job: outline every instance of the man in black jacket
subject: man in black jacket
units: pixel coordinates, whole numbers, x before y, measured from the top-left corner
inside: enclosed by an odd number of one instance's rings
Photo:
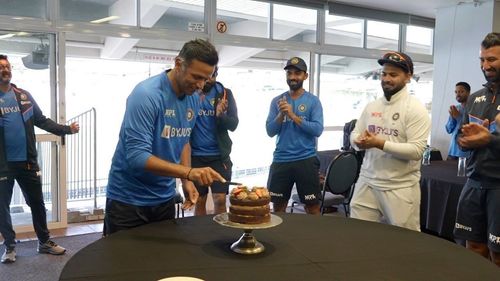
[[[200,106],[199,115],[194,128],[192,132],[190,141],[192,152],[191,164],[193,168],[202,167],[210,167],[223,176],[227,181],[231,181],[232,163],[230,157],[232,143],[227,130],[234,131],[239,123],[236,104],[233,94],[230,89],[225,88],[222,84],[216,81],[218,73],[217,66],[212,76],[206,83],[202,94],[200,94]],[[215,214],[226,212],[226,195],[228,192],[228,184],[220,182],[212,182],[211,188]],[[208,187],[195,184],[200,196],[199,197],[195,207],[195,215],[206,215],[206,203],[208,191]]]
[[[41,175],[37,160],[36,142],[34,128],[35,126],[57,135],[73,134],[79,132],[79,124],[73,123],[69,126],[60,125],[45,117],[29,92],[21,89],[10,83],[12,77],[11,66],[6,55],[0,55],[0,67],[1,71],[0,80],[0,232],[4,239],[5,251],[1,259],[2,263],[14,262],[16,258],[15,245],[15,233],[13,229],[10,213],[10,204],[15,180],[17,181],[31,210],[33,225],[39,241],[38,246],[38,252],[57,255],[64,254],[65,249],[50,240],[49,232],[47,227],[46,214],[42,191]]]
[[[489,33],[481,43],[480,58],[481,68],[487,81],[483,88],[470,96],[466,105],[466,113],[463,118],[461,132],[458,136],[458,143],[462,149],[470,150],[471,154],[467,164],[467,173],[468,179],[460,195],[454,232],[455,237],[466,240],[466,247],[471,250],[491,260],[500,267],[500,137],[496,122],[500,122],[500,33]]]

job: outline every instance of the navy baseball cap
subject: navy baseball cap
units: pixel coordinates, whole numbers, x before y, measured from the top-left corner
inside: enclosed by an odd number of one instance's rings
[[[292,67],[293,67],[301,71],[307,72],[307,66],[304,60],[298,57],[291,57],[287,62],[285,67],[283,68],[286,70]]]
[[[383,57],[378,60],[378,62],[382,67],[385,63],[389,63],[393,65],[403,69],[404,71],[413,75],[414,67],[413,68],[413,63],[410,57],[407,55],[403,53],[399,52],[389,52],[385,54],[384,53]]]

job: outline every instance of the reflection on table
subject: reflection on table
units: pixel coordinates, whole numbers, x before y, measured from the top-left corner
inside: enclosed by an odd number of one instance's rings
[[[60,280],[121,280],[154,280],[174,276],[187,276],[210,280],[252,280],[408,280],[495,280],[498,276],[498,269],[487,260],[457,245],[436,237],[393,226],[337,217],[284,214],[280,214],[284,222],[276,227],[254,231],[255,237],[267,247],[263,253],[255,255],[242,255],[232,252],[228,247],[242,234],[242,230],[222,226],[212,221],[212,216],[193,217],[151,224],[114,234],[93,243],[74,255],[63,269]]]
[[[432,233],[453,241],[453,229],[455,222],[456,212],[459,196],[467,178],[457,176],[457,161],[431,161],[431,165],[426,166],[422,166],[421,173],[421,223],[422,231]]]

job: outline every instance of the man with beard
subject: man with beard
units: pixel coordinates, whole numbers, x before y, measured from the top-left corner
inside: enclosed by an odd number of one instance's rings
[[[500,266],[500,137],[498,129],[500,117],[500,33],[489,33],[481,43],[480,58],[481,69],[487,81],[484,88],[472,94],[468,100],[465,110],[468,114],[464,116],[461,132],[458,136],[458,143],[462,148],[470,150],[471,154],[467,164],[467,173],[468,179],[460,195],[454,232],[455,237],[466,240],[466,247],[471,250],[493,261],[496,265]]]
[[[455,95],[458,105],[451,105],[449,109],[449,118],[447,123],[445,127],[448,134],[452,134],[447,160],[455,160],[461,157],[468,157],[469,153],[460,149],[456,140],[456,136],[460,129],[460,125],[465,114],[465,106],[470,93],[471,88],[469,84],[465,82],[457,82],[455,89]]]
[[[36,143],[34,127],[35,126],[57,135],[73,134],[79,132],[79,126],[76,122],[68,126],[58,124],[50,119],[46,118],[30,93],[11,83],[12,75],[12,68],[6,55],[0,55],[0,67],[1,71],[0,84],[0,232],[4,239],[5,251],[1,259],[2,263],[15,262],[16,258],[15,246],[16,242],[10,214],[10,205],[15,180],[17,182],[31,210],[33,226],[38,239],[38,252],[56,255],[64,254],[66,250],[52,241],[49,235],[46,218],[46,211],[42,191],[41,174],[37,159]]]
[[[382,65],[381,78],[381,84],[384,96],[370,103],[366,106],[351,135],[351,143],[356,150],[365,150],[365,154],[359,177],[355,187],[353,197],[351,201],[351,217],[366,220],[379,222],[384,221],[391,224],[420,232],[419,214],[420,208],[420,161],[425,150],[430,128],[430,120],[428,112],[418,99],[410,95],[406,86],[410,81],[413,74],[413,64],[411,58],[404,53],[396,52],[388,52],[377,62]]]
[[[239,123],[236,104],[232,91],[216,81],[218,73],[218,68],[216,67],[214,73],[206,83],[200,95],[200,107],[196,123],[191,135],[190,142],[192,150],[191,163],[192,167],[196,168],[201,167],[210,167],[216,171],[229,181],[231,180],[232,164],[230,157],[232,143],[227,130],[234,131]],[[226,212],[226,195],[228,192],[228,184],[220,182],[213,182],[210,187],[214,204],[214,213],[218,214]],[[195,215],[206,215],[206,203],[208,191],[208,186],[203,186],[196,184],[199,196],[195,206]]]
[[[269,173],[268,186],[273,204],[274,212],[285,212],[291,193],[292,188],[295,182],[300,201],[305,205],[305,211],[309,214],[320,214],[319,198],[320,194],[319,177],[319,161],[316,151],[316,143],[323,130],[323,111],[319,98],[303,88],[303,83],[308,77],[306,63],[301,58],[293,57],[287,61],[285,68],[287,83],[290,90],[274,98],[271,103],[269,114],[266,121],[267,134],[271,137],[277,136],[273,160]]]
[[[189,140],[199,107],[199,98],[193,94],[203,88],[207,80],[211,77],[218,62],[218,54],[213,45],[204,40],[197,39],[185,43],[175,60],[174,68],[149,78],[139,83],[128,97],[118,143],[113,157],[108,179],[104,234],[108,235],[118,231],[158,221],[173,219],[175,214],[174,206],[175,202],[176,186],[175,178],[181,178],[185,196],[184,209],[193,207],[199,197],[193,181],[201,185],[209,185],[216,181],[226,181],[221,175],[209,167],[197,168],[190,168],[191,152]]]

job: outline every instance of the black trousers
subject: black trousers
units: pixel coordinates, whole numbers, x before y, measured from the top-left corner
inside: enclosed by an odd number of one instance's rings
[[[47,226],[45,205],[44,203],[42,190],[41,177],[38,169],[34,170],[28,168],[26,164],[21,164],[14,167],[10,167],[10,173],[6,175],[0,175],[0,232],[4,239],[4,244],[8,247],[14,247],[16,243],[15,238],[15,233],[13,229],[10,213],[10,204],[12,197],[14,184],[14,180],[17,180],[27,204],[30,207],[32,216],[33,226],[39,241],[44,244],[49,238],[49,232]]]
[[[128,204],[107,198],[106,201],[106,209],[103,233],[106,236],[115,232],[140,226],[146,224],[175,218],[175,197],[157,206],[137,206]]]

